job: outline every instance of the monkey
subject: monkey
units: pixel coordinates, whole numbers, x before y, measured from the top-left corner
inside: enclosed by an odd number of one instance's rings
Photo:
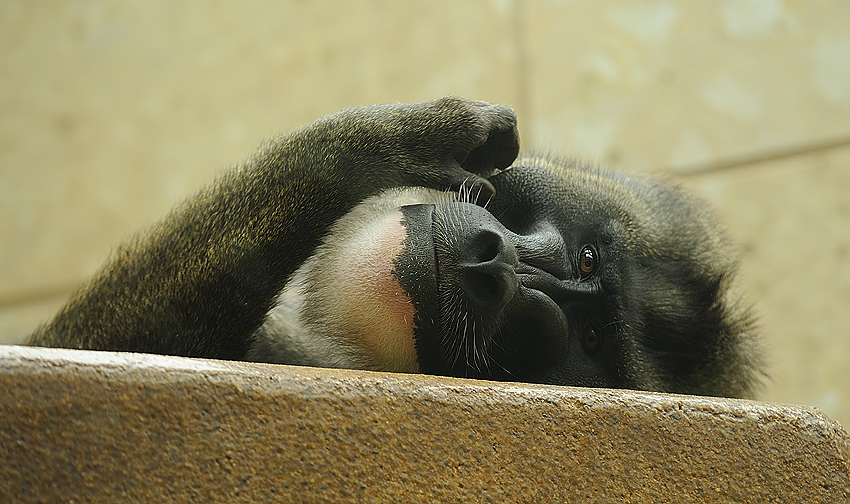
[[[28,338],[26,345],[168,354],[192,357],[425,374],[573,386],[617,388],[716,396],[753,397],[763,376],[760,344],[751,309],[734,292],[738,256],[707,204],[670,180],[622,173],[554,155],[520,155],[516,113],[509,107],[450,96],[428,102],[348,108],[266,143],[248,159],[172,211],[162,221],[119,247],[96,275],[83,285],[57,314]]]

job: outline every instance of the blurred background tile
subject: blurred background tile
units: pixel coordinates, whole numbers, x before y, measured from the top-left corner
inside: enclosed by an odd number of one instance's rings
[[[695,171],[725,160],[815,144],[846,141],[850,135],[850,4],[844,2],[781,2],[777,0],[738,0],[711,2],[641,1],[610,0],[595,2],[540,1],[523,3],[531,118],[524,121],[535,142],[544,147],[561,148],[567,146],[578,154],[634,170]]]

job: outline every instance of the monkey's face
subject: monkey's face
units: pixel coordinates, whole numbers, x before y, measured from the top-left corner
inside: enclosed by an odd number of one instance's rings
[[[622,281],[629,262],[621,260],[624,252],[636,248],[630,226],[633,222],[621,204],[611,199],[605,180],[593,172],[571,172],[569,178],[541,167],[520,166],[491,178],[498,194],[484,206],[462,201],[402,207],[407,233],[404,247],[396,262],[396,276],[416,307],[415,337],[418,361],[422,372],[468,377],[576,385],[618,387],[636,385],[628,379],[629,362],[624,359]]]
[[[724,334],[735,334],[743,322],[725,307],[725,277],[734,268],[718,233],[699,206],[678,189],[646,179],[532,159],[490,178],[498,193],[492,200],[479,206],[458,195],[417,188],[390,191],[368,200],[338,222],[314,257],[299,270],[282,295],[280,309],[299,315],[285,330],[299,352],[312,357],[298,363],[557,384],[694,392],[688,384],[714,363]]]

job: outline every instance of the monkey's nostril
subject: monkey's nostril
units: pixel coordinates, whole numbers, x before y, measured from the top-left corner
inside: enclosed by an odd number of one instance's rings
[[[499,231],[486,228],[478,228],[470,233],[460,245],[459,261],[460,273],[460,285],[470,302],[479,307],[489,310],[499,310],[514,296],[518,283],[514,270],[516,263],[516,251]]]
[[[472,254],[476,260],[480,263],[488,262],[496,259],[501,249],[505,246],[501,236],[494,232],[485,230],[480,233],[478,237],[473,243],[473,247]]]
[[[471,301],[480,306],[490,306],[499,305],[502,301],[505,289],[505,285],[491,275],[471,268],[466,270],[462,273],[461,280],[462,287]]]

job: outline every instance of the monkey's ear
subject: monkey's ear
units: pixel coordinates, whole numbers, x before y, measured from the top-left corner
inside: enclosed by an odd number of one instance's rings
[[[498,171],[510,166],[517,157],[519,152],[519,134],[514,117],[514,121],[508,123],[506,128],[490,131],[484,143],[474,148],[461,163],[462,167],[468,171],[484,177],[488,177]]]

